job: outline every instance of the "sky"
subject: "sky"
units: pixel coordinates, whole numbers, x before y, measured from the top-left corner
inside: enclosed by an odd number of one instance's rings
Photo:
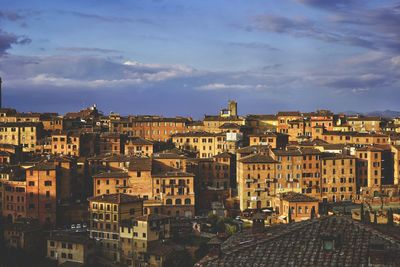
[[[167,116],[190,116],[199,118],[206,114],[216,114],[231,99],[237,100],[239,114],[266,114],[284,110],[310,111],[320,109],[329,109],[336,112],[347,111],[400,110],[400,1],[380,0],[206,0],[199,1],[187,0],[98,0],[38,1],[0,0],[0,75],[3,81],[3,106],[15,108],[20,111],[60,112],[75,111],[94,104],[107,115],[111,111],[123,114],[159,114]]]

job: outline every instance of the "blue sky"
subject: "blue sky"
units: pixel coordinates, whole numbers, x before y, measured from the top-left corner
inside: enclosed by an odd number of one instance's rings
[[[378,0],[287,0],[273,1],[263,0],[241,1],[237,0],[191,1],[160,0],[100,1],[18,1],[0,0],[0,75],[3,79],[3,101],[5,106],[12,106],[24,111],[56,111],[61,113],[82,108],[95,103],[106,113],[113,111],[125,114],[140,114],[189,115],[199,118],[204,114],[216,113],[230,98],[239,101],[239,113],[273,113],[279,110],[297,110],[308,111],[323,108],[339,111],[355,110],[360,111],[399,109],[400,91],[400,1]]]

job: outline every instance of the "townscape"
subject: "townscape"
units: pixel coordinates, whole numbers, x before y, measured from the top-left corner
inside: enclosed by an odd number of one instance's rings
[[[2,107],[0,111],[0,173],[1,255],[0,266],[256,266],[400,266],[400,201],[399,190],[400,168],[400,118],[388,118],[357,115],[335,114],[326,109],[313,112],[279,111],[275,114],[257,114],[239,115],[237,102],[231,101],[217,115],[208,115],[197,121],[189,117],[164,117],[160,115],[121,115],[117,113],[103,114],[95,105],[78,111],[64,114],[24,112]]]

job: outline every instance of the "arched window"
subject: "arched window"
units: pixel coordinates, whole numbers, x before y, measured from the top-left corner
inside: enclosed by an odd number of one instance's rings
[[[175,204],[177,205],[181,205],[182,203],[181,199],[176,199]]]
[[[166,202],[167,205],[172,205],[172,199],[167,199]]]
[[[187,198],[185,200],[185,205],[190,205],[191,203],[191,199]]]

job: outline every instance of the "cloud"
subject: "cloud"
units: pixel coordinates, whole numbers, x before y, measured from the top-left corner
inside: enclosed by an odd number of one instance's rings
[[[281,51],[281,50],[270,45],[266,43],[254,42],[245,43],[239,42],[230,42],[229,45],[235,47],[240,47],[250,49],[259,49],[273,51]]]
[[[397,91],[400,75],[393,64],[392,58],[382,53],[370,53],[360,54],[353,58],[349,58],[350,62],[326,62],[323,67],[286,71],[286,65],[273,64],[263,69],[255,69],[244,71],[217,71],[199,70],[183,64],[165,64],[140,62],[133,60],[119,60],[102,55],[90,56],[80,54],[65,56],[19,56],[8,54],[0,58],[0,76],[3,77],[6,99],[20,99],[27,95],[34,95],[35,99],[29,102],[29,107],[37,107],[38,103],[55,108],[71,109],[71,103],[80,103],[81,99],[107,107],[115,111],[128,111],[135,105],[135,112],[159,112],[165,114],[178,112],[203,114],[205,106],[218,108],[228,97],[238,99],[248,112],[265,112],[264,107],[284,109],[294,108],[304,110],[316,108],[336,108],[344,110],[353,107],[368,106],[375,109],[379,108],[378,104],[383,103],[387,106],[393,106],[400,101],[400,95]],[[196,99],[196,104],[189,105],[187,99]],[[16,100],[17,108],[23,106]],[[362,57],[370,59],[366,61],[361,61]],[[68,104],[64,103],[63,99],[68,99]]]
[[[264,85],[259,84],[255,85],[243,84],[233,84],[215,83],[211,83],[213,84],[201,85],[203,86],[198,86],[197,89],[202,90],[243,90],[247,91],[252,90],[259,90],[267,87]]]
[[[254,18],[256,24],[255,26],[260,30],[279,33],[285,33],[294,32],[292,33],[309,32],[313,27],[313,22],[307,19],[301,18],[290,19],[285,17],[272,14],[266,14],[262,15],[259,15]]]
[[[15,81],[11,81],[11,85],[16,86],[25,86],[30,83],[33,86],[43,86],[64,87],[80,89],[84,88],[93,89],[104,87],[110,88],[115,87],[132,86],[139,85],[143,84],[143,80],[139,78],[133,79],[122,79],[124,78],[113,80],[100,79],[96,80],[84,80],[72,79],[54,76],[50,74],[37,74],[39,75],[22,80]]]
[[[357,76],[353,76],[335,77],[332,79],[326,79],[325,85],[332,87],[341,88],[369,88],[374,87],[385,86],[393,81],[389,80],[384,76],[379,74],[367,73],[368,74],[364,74]]]
[[[84,19],[92,20],[96,21],[112,23],[131,23],[133,22],[145,24],[156,24],[152,20],[145,18],[137,18],[135,19],[123,17],[111,16],[96,14],[86,13],[82,12],[72,11],[59,10],[58,13],[66,15],[70,15]]]
[[[353,88],[351,91],[352,93],[357,94],[367,92],[369,91],[369,88]]]
[[[113,49],[108,49],[92,47],[58,47],[57,50],[71,52],[82,53],[86,52],[105,53],[119,53],[122,51]]]
[[[5,32],[0,29],[0,56],[4,55],[8,49],[9,50],[14,45],[25,45],[31,43],[31,39],[25,36],[19,35],[21,36],[16,35],[12,33]]]
[[[394,56],[396,57],[392,57],[391,60],[392,64],[396,66],[400,66],[400,56]]]
[[[358,0],[295,0],[299,3],[307,5],[318,8],[331,9],[345,9],[360,3],[360,1]]]
[[[400,33],[399,29],[400,21],[400,7],[399,3],[390,4],[386,6],[374,7],[367,7],[362,1],[356,0],[296,0],[297,2],[314,7],[323,8],[327,11],[329,15],[318,19],[306,17],[287,17],[280,15],[270,13],[257,15],[252,18],[252,23],[249,27],[254,30],[284,34],[299,38],[309,38],[318,40],[329,43],[334,43],[369,49],[379,51],[385,50],[396,53],[400,53]]]
[[[365,36],[369,36],[376,44],[377,46],[391,50],[396,52],[400,52],[400,33],[399,29],[400,21],[400,4],[387,6],[388,7],[368,8],[362,8],[336,12],[330,19],[333,22],[344,26],[356,28]]]
[[[336,31],[333,29],[322,28],[318,23],[306,18],[289,18],[272,14],[262,14],[254,17],[254,28],[263,31],[283,34],[287,34],[299,38],[311,38],[330,43],[338,43],[342,44],[362,47],[372,49],[376,49],[375,44],[362,36],[358,36],[351,34],[342,33],[342,31]]]
[[[3,19],[11,21],[19,21],[25,19],[26,16],[21,13],[13,11],[1,11],[0,9],[0,20]]]
[[[13,86],[24,87],[32,85],[36,85],[72,88],[90,88],[138,86],[136,85],[147,86],[151,84],[173,79],[199,75],[195,69],[187,66],[181,65],[145,64],[140,62],[130,61],[121,62],[110,60],[105,58],[90,56],[58,56],[36,57],[18,57],[10,55],[0,59],[0,68]]]

